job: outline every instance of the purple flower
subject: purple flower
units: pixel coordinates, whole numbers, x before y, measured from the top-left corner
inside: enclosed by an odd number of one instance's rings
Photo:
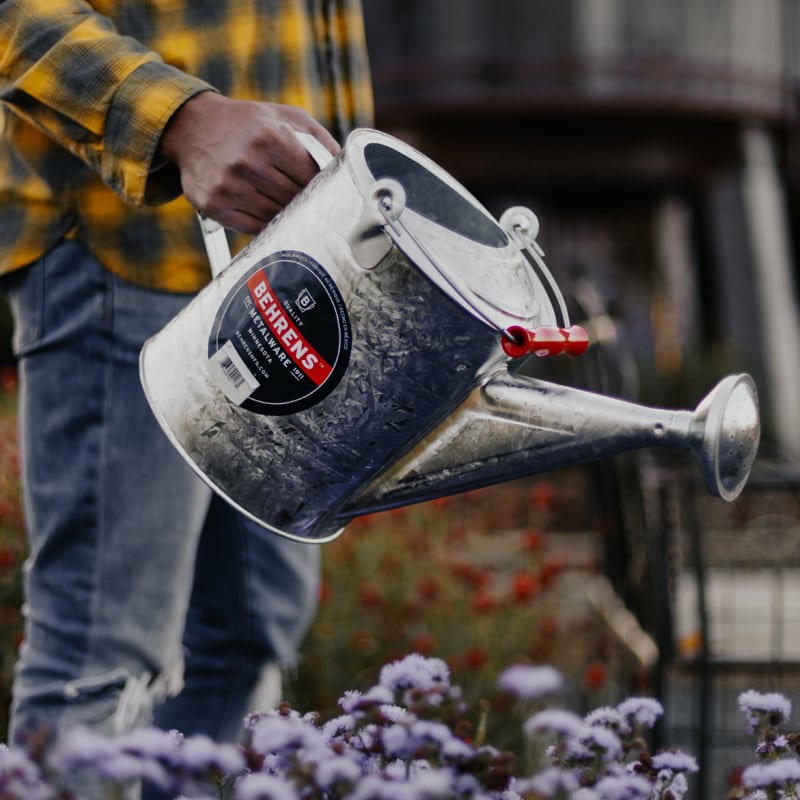
[[[371,774],[365,776],[354,789],[350,796],[351,800],[409,800],[413,797],[411,791],[398,782],[388,780],[379,774]]]
[[[410,724],[416,719],[415,715],[401,706],[393,704],[380,705],[381,715],[390,722],[395,723],[401,723]]]
[[[347,692],[339,699],[338,704],[346,714],[352,714],[358,711],[364,711],[377,705],[392,704],[394,700],[394,696],[389,688],[382,686],[376,686],[364,693],[353,690]]]
[[[487,796],[482,793],[482,788],[480,783],[474,775],[461,773],[457,773],[453,777],[451,792],[453,797],[462,798],[483,798]],[[519,795],[515,795],[516,800],[523,800]],[[508,795],[507,800],[512,800],[511,795]]]
[[[618,736],[612,731],[605,728],[598,727],[586,726],[585,731],[581,738],[582,742],[594,753],[601,753],[606,761],[616,759],[622,755],[623,751],[622,745]]]
[[[409,739],[409,733],[405,726],[399,725],[393,725],[383,730],[381,738],[384,751],[388,757],[395,757],[402,758],[406,752]]]
[[[696,760],[693,756],[685,754],[679,751],[663,751],[656,754],[652,757],[652,765],[657,770],[669,770],[676,773],[691,772],[698,772],[698,765]]]
[[[742,781],[747,788],[754,789],[760,789],[779,788],[791,782],[795,787],[800,780],[800,762],[792,759],[781,760],[756,764],[745,769],[742,775]]]
[[[676,774],[669,770],[663,770],[658,773],[653,786],[653,797],[663,798],[668,796],[674,800],[680,800],[687,794],[689,786],[684,772]]]
[[[60,773],[67,774],[88,766],[97,766],[114,754],[114,748],[107,738],[94,733],[83,727],[77,727],[71,730],[68,737],[61,737],[49,758],[49,765]]]
[[[595,759],[595,755],[581,740],[571,737],[567,737],[558,744],[550,746],[546,749],[546,753],[554,763],[563,766],[567,765],[571,766],[588,765],[592,763]]]
[[[747,731],[752,734],[762,720],[774,727],[788,719],[791,713],[791,704],[788,698],[779,693],[761,693],[749,690],[740,694],[738,699],[740,708],[746,715],[747,723]]]
[[[148,770],[148,762],[142,758],[121,752],[117,752],[102,760],[95,763],[94,767],[98,775],[115,783],[124,783],[140,779],[148,772],[154,775],[160,786],[166,777],[162,769]]]
[[[5,745],[0,744],[0,797],[18,798],[26,800],[51,800],[56,797],[55,792],[51,787],[47,785],[40,769],[26,754],[9,750]]]
[[[663,708],[660,702],[652,698],[644,697],[629,698],[618,705],[617,709],[623,716],[631,721],[634,726],[646,729],[650,729],[663,714]]]
[[[453,796],[453,785],[454,773],[448,768],[431,768],[426,762],[416,763],[417,769],[412,769],[410,777],[410,783],[420,799],[425,798],[441,798]]]
[[[354,784],[361,775],[361,767],[346,756],[332,756],[322,760],[316,766],[315,776],[317,784],[324,790],[329,790],[336,784],[341,783]]]
[[[452,739],[453,735],[450,729],[446,724],[425,720],[419,720],[412,723],[410,727],[410,736],[420,743],[426,742],[442,747]]]
[[[167,732],[154,728],[141,728],[119,736],[116,740],[117,747],[124,752],[172,764],[176,764],[180,762],[181,745],[184,740],[184,736],[176,731]]]
[[[647,800],[651,797],[652,785],[646,778],[636,775],[602,777],[596,784],[597,795],[605,800]]]
[[[466,742],[456,737],[451,737],[447,742],[443,744],[441,754],[443,759],[449,763],[459,763],[467,760],[473,757],[474,753],[473,747]]]
[[[573,772],[557,767],[548,767],[530,778],[516,781],[513,787],[523,795],[531,793],[541,797],[553,797],[564,792],[571,793],[577,790],[579,786],[578,780]]]
[[[514,665],[503,672],[498,681],[499,688],[512,694],[524,700],[535,700],[542,696],[558,690],[563,686],[563,680],[561,674],[554,668],[547,666]]]
[[[235,788],[235,800],[297,800],[298,794],[293,785],[283,778],[261,773],[246,774],[237,780]]]
[[[354,730],[356,725],[356,721],[354,716],[349,714],[345,714],[332,719],[325,723],[322,729],[323,738],[329,741],[335,738],[340,737]]]
[[[181,759],[184,766],[193,771],[200,772],[210,769],[216,769],[225,774],[232,775],[241,772],[245,766],[245,760],[238,748],[229,744],[217,744],[208,736],[198,734],[185,739],[180,749]]]
[[[549,731],[560,735],[581,739],[585,734],[588,728],[582,719],[572,712],[558,709],[548,709],[539,712],[528,719],[525,725],[526,732],[531,733],[535,731]]]
[[[164,788],[171,786],[173,781],[166,766],[147,754],[135,751],[131,745],[144,746],[148,741],[147,748],[160,753],[159,747],[153,747],[155,738],[149,739],[145,733],[109,738],[82,728],[77,728],[69,732],[69,737],[61,737],[50,756],[49,764],[55,771],[65,775],[84,769],[89,769],[100,777],[118,784],[144,779]]]
[[[601,797],[592,787],[582,787],[570,795],[570,800],[607,800]]]
[[[254,750],[262,754],[294,751],[303,748],[312,748],[323,746],[325,741],[322,732],[296,717],[285,717],[278,714],[269,714],[256,721],[251,731],[251,744]]]
[[[593,710],[584,717],[584,721],[589,725],[595,727],[602,727],[616,732],[622,735],[628,735],[630,732],[630,728],[625,718],[618,709],[605,706]]]
[[[427,658],[417,654],[411,654],[397,661],[385,665],[380,672],[379,684],[393,691],[405,691],[411,689],[426,691],[436,688],[449,688],[449,666],[440,658]]]

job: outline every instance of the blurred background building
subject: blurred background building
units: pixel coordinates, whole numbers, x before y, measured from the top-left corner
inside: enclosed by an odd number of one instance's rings
[[[539,214],[549,266],[566,289],[588,275],[605,301],[626,323],[627,341],[644,373],[644,389],[655,377],[661,393],[670,378],[700,368],[701,385],[728,368],[752,370],[766,411],[768,453],[800,458],[800,359],[792,357],[800,343],[790,221],[798,180],[795,86],[799,69],[800,3],[790,0],[462,0],[368,0],[366,10],[377,97],[378,125],[413,143],[456,176],[494,212],[521,201]]]
[[[800,68],[800,0],[367,0],[365,5],[376,92],[378,126],[412,143],[463,182],[495,215],[518,203],[536,211],[549,267],[569,297],[574,321],[588,320],[596,351],[566,378],[605,392],[655,405],[691,408],[725,373],[750,371],[759,386],[763,431],[759,462],[741,503],[731,507],[695,495],[696,481],[645,453],[600,470],[601,503],[609,514],[605,568],[620,595],[660,646],[653,688],[668,704],[663,743],[693,751],[703,762],[700,797],[721,795],[738,746],[745,764],[751,753],[732,731],[743,729],[735,698],[742,689],[781,690],[799,699],[800,517],[797,492],[800,457],[800,332],[797,285],[798,213],[800,206],[800,123],[796,101]]]

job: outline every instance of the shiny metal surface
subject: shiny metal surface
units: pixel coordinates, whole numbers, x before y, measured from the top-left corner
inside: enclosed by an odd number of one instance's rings
[[[162,331],[146,343],[141,355],[141,379],[153,411],[173,444],[212,488],[265,528],[290,538],[319,542],[335,537],[352,517],[376,509],[400,505],[640,447],[662,444],[695,452],[710,490],[731,500],[747,479],[758,444],[758,412],[754,386],[747,376],[729,377],[693,412],[656,410],[511,374],[500,340],[507,327],[569,326],[562,296],[544,264],[526,210],[514,209],[507,233],[464,189],[420,155],[407,184],[389,152],[396,148],[402,165],[416,156],[409,147],[374,131],[359,131],[296,199]],[[346,306],[348,359],[332,388],[315,404],[292,413],[261,413],[223,391],[212,369],[211,329],[230,300],[265,259],[294,251],[321,266]],[[365,161],[365,150],[379,144],[380,168]]]
[[[739,495],[749,475],[759,444],[758,403],[752,379],[746,375],[728,376],[711,391],[694,412],[653,408],[501,371],[481,386],[446,420],[354,500],[345,511],[353,516],[442,496],[650,446],[663,446],[689,450],[696,457],[709,492],[729,501]]]

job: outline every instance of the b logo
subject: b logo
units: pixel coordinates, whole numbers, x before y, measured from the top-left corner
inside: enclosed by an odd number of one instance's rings
[[[296,301],[297,308],[302,312],[306,312],[311,310],[316,306],[316,302],[310,292],[304,288],[299,294]]]

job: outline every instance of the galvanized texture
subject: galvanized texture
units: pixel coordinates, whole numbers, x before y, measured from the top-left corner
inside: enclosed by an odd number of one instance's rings
[[[568,325],[563,300],[534,243],[517,229],[505,231],[454,181],[411,149],[375,132],[361,131],[281,215],[177,317],[142,349],[141,372],[146,394],[168,436],[202,478],[230,502],[266,528],[291,538],[318,542],[334,537],[353,516],[654,444],[691,449],[698,458],[709,490],[729,500],[743,487],[757,450],[759,426],[756,392],[748,376],[729,377],[693,412],[652,409],[508,373],[500,335],[509,325]],[[318,264],[331,279],[346,309],[348,362],[331,391],[309,407],[280,414],[249,410],[222,390],[210,367],[214,325],[241,287],[249,304],[246,280],[272,255],[285,252],[299,253]],[[368,146],[376,143],[422,165],[403,186],[401,174],[377,175],[363,155]],[[464,210],[484,232],[471,238],[472,225],[462,227],[449,208],[430,208],[427,186],[443,189],[442,202]]]

